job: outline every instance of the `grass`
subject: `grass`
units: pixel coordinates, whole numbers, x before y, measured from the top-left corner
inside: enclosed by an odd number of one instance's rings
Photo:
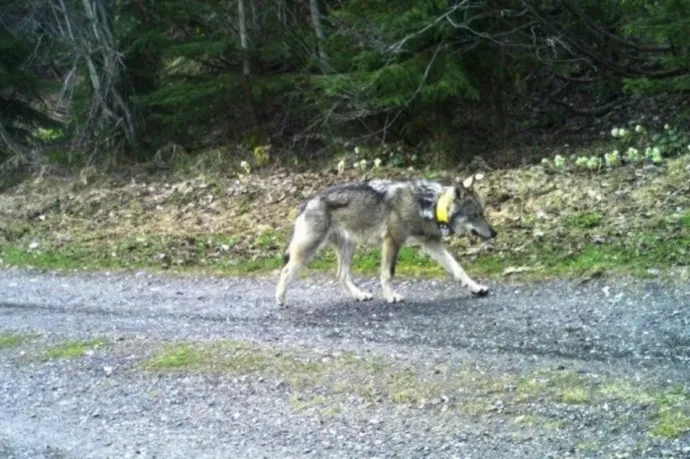
[[[315,410],[325,415],[334,415],[342,411],[344,405],[353,403],[361,407],[385,403],[412,409],[428,409],[455,410],[469,416],[484,416],[492,414],[496,400],[501,400],[504,412],[515,419],[511,422],[528,426],[538,425],[548,429],[565,429],[568,425],[563,419],[535,417],[532,410],[535,404],[545,405],[568,404],[574,407],[585,406],[590,410],[608,404],[622,404],[636,409],[651,435],[676,438],[690,430],[690,396],[683,386],[671,386],[659,389],[622,379],[609,379],[598,376],[544,368],[526,373],[483,373],[459,366],[449,366],[442,369],[411,367],[406,364],[375,356],[359,356],[348,353],[337,355],[321,355],[306,349],[291,349],[239,340],[223,340],[210,342],[181,342],[164,347],[139,365],[148,372],[180,372],[209,373],[251,377],[250,382],[268,380],[270,384],[286,388],[294,410]],[[629,426],[630,420],[621,415],[620,426]]]
[[[169,348],[166,352],[157,356],[147,363],[148,368],[161,370],[166,369],[168,370],[180,368],[193,368],[201,364],[203,360],[203,354],[189,345],[187,344],[180,344]]]
[[[48,247],[44,250],[4,245],[0,245],[0,258],[4,265],[54,270],[129,270],[136,269],[169,270],[179,273],[192,272],[237,276],[269,273],[282,267],[282,248],[276,245],[271,256],[228,256],[216,253],[212,247],[229,247],[233,238],[155,237],[157,238],[119,241],[116,245],[78,244]],[[690,236],[680,235],[663,239],[646,233],[627,243],[618,242],[604,245],[587,245],[578,250],[567,250],[546,242],[532,245],[526,251],[517,253],[488,253],[475,257],[459,257],[464,268],[475,277],[498,277],[507,268],[513,266],[539,267],[515,276],[525,279],[576,276],[598,271],[645,276],[648,269],[675,263],[677,265],[687,265],[687,257],[690,252]],[[398,275],[420,277],[443,277],[448,275],[440,266],[416,248],[404,247],[400,252],[396,271]],[[376,275],[380,265],[380,252],[377,248],[357,251],[352,270],[358,274]],[[322,250],[308,267],[308,271],[335,272],[336,260],[332,250]],[[278,237],[270,231],[262,233],[261,244],[274,244]],[[162,263],[161,253],[169,254]]]
[[[558,400],[563,403],[568,404],[584,404],[591,403],[591,397],[589,393],[586,388],[580,387],[571,387],[573,388],[568,388],[561,391],[558,396]]]
[[[46,354],[45,355],[47,359],[67,359],[79,357],[85,354],[89,350],[96,349],[104,344],[104,340],[100,339],[91,339],[93,340],[73,341],[67,341],[56,345],[46,350]]]
[[[7,334],[0,334],[0,350],[13,348],[21,346],[25,342],[33,337],[35,335],[30,334],[12,333]]]
[[[690,228],[690,212],[685,212],[687,213],[683,213],[678,222],[681,227],[686,228]]]
[[[588,212],[586,213],[581,213],[572,215],[567,217],[565,221],[566,226],[573,228],[582,228],[587,229],[596,227],[600,225],[604,217],[600,213],[594,212]]]
[[[677,409],[663,407],[655,417],[655,421],[650,433],[651,435],[661,437],[673,439],[681,437],[690,431],[690,416],[687,412]]]
[[[277,248],[284,246],[286,242],[283,234],[278,232],[273,229],[267,229],[260,233],[257,237],[255,241],[256,246],[266,249]]]
[[[647,391],[643,391],[638,387],[627,381],[609,381],[600,388],[600,393],[604,398],[609,399],[619,400],[623,402],[641,406],[649,406],[654,405],[657,401],[655,397]]]

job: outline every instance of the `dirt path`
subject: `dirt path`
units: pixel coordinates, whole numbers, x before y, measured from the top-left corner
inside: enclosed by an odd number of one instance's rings
[[[0,270],[0,338],[23,337],[17,345],[0,346],[0,457],[19,458],[153,458],[386,458],[546,458],[551,457],[616,458],[690,457],[690,287],[632,280],[596,281],[580,286],[565,281],[497,286],[490,297],[475,299],[451,283],[427,280],[397,281],[407,301],[399,305],[350,303],[327,276],[305,279],[288,292],[291,308],[278,314],[272,302],[274,279],[225,279],[160,277],[144,273],[122,274],[55,275]],[[364,287],[379,293],[375,280],[364,280]],[[67,357],[70,348],[85,350]]]

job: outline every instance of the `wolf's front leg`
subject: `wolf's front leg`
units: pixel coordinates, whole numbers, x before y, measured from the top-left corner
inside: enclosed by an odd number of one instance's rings
[[[394,292],[392,288],[392,279],[395,273],[395,267],[400,246],[392,239],[387,237],[384,238],[381,257],[381,271],[380,280],[385,300],[389,303],[401,302],[404,300],[403,296]]]
[[[423,245],[423,250],[427,253],[436,261],[444,267],[454,278],[457,281],[468,288],[470,292],[481,297],[489,293],[489,288],[472,280],[441,242],[428,242]]]

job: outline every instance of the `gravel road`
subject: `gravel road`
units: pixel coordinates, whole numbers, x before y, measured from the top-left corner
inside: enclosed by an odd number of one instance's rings
[[[494,285],[491,296],[476,299],[449,281],[397,280],[398,290],[407,298],[403,304],[388,305],[379,300],[363,304],[351,303],[328,276],[312,276],[297,283],[288,293],[289,309],[278,312],[272,302],[275,278],[240,279],[162,276],[145,273],[56,274],[0,269],[0,338],[21,335],[27,339],[16,346],[0,346],[0,458],[429,458],[690,458],[690,286],[627,279],[596,280],[583,284],[566,281]],[[254,371],[238,371],[237,362],[213,369],[198,367],[153,370],[141,364],[179,341],[204,346],[227,342],[261,346],[263,366]],[[285,356],[312,355],[322,380],[301,385],[289,385]],[[69,341],[101,339],[104,343],[71,358],[50,358],[50,349]],[[361,279],[362,286],[379,294],[376,279]]]

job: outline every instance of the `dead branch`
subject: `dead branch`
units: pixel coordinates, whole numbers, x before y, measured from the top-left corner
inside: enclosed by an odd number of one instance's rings
[[[584,78],[580,78],[572,77],[552,72],[551,72],[555,78],[568,82],[578,84],[590,84],[602,81],[603,79],[602,77]]]
[[[617,99],[606,104],[588,109],[579,109],[565,102],[557,100],[551,100],[550,102],[554,104],[564,108],[568,111],[574,114],[582,116],[590,116],[597,117],[605,115],[619,103]]]
[[[68,3],[63,0],[57,0],[50,3],[53,21],[43,24],[43,29],[56,40],[61,42],[69,49],[68,56],[72,63],[64,77],[59,99],[59,105],[69,107],[74,88],[78,83],[76,76],[80,67],[85,68],[91,90],[90,102],[84,113],[85,122],[78,127],[78,131],[74,141],[76,146],[92,151],[90,158],[95,158],[98,152],[105,149],[111,150],[124,144],[133,145],[136,140],[136,121],[128,101],[123,94],[126,70],[113,35],[113,12],[107,0],[82,0],[80,9],[77,4]]]

